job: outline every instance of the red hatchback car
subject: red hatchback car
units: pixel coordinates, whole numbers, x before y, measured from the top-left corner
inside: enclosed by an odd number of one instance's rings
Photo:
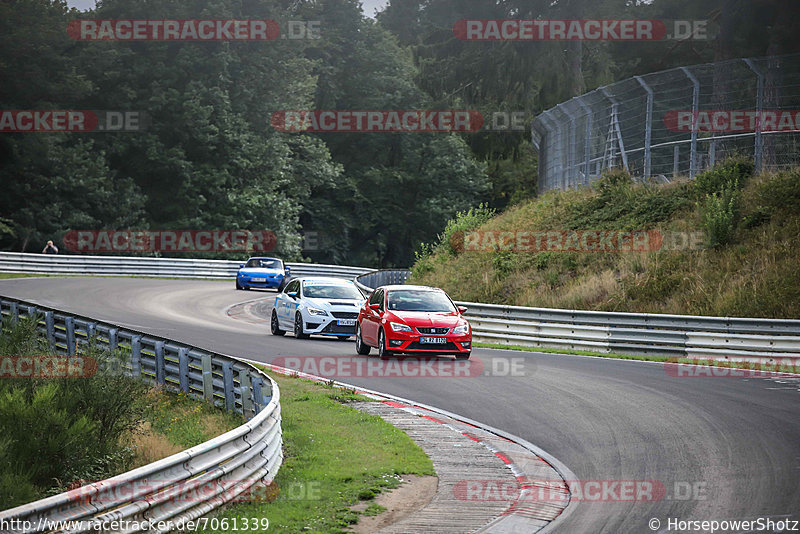
[[[456,306],[447,294],[441,289],[423,286],[391,285],[375,289],[360,311],[357,321],[356,348],[359,355],[368,355],[372,347],[376,347],[382,360],[401,353],[414,353],[454,355],[458,359],[469,359],[471,352],[472,334],[470,324],[462,315],[466,308]]]

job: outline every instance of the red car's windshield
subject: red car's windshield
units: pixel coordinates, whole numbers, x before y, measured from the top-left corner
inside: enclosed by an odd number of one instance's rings
[[[397,290],[388,292],[387,301],[387,306],[390,311],[409,311],[432,312],[456,312],[456,309],[451,301],[445,293],[439,291],[417,290]]]

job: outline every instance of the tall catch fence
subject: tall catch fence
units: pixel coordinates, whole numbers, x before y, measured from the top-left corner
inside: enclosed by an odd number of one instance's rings
[[[595,90],[558,105],[538,115],[532,123],[532,138],[539,155],[539,191],[564,190],[588,184],[598,179],[604,170],[624,167],[636,180],[669,182],[678,176],[693,177],[728,156],[739,153],[754,159],[757,170],[773,170],[797,164],[800,151],[800,54],[759,58],[745,58],[672,69],[631,78]]]

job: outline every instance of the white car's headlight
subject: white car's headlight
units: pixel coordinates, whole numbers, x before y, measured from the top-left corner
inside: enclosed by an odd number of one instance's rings
[[[404,324],[400,323],[390,322],[390,326],[393,331],[397,332],[401,331],[406,332],[413,332],[413,330],[408,326]]]
[[[453,334],[465,334],[467,333],[469,329],[469,325],[465,323],[454,328],[453,330]]]
[[[324,316],[328,313],[324,310],[313,308],[308,308],[307,310],[309,314],[313,315]]]

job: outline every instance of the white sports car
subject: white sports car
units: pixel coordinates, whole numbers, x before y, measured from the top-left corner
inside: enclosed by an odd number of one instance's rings
[[[340,339],[346,339],[356,334],[357,319],[360,307],[366,299],[353,282],[345,279],[314,277],[294,278],[276,298],[274,308],[271,315],[271,334],[281,336],[291,330],[297,339],[304,339],[312,335],[336,336]]]

